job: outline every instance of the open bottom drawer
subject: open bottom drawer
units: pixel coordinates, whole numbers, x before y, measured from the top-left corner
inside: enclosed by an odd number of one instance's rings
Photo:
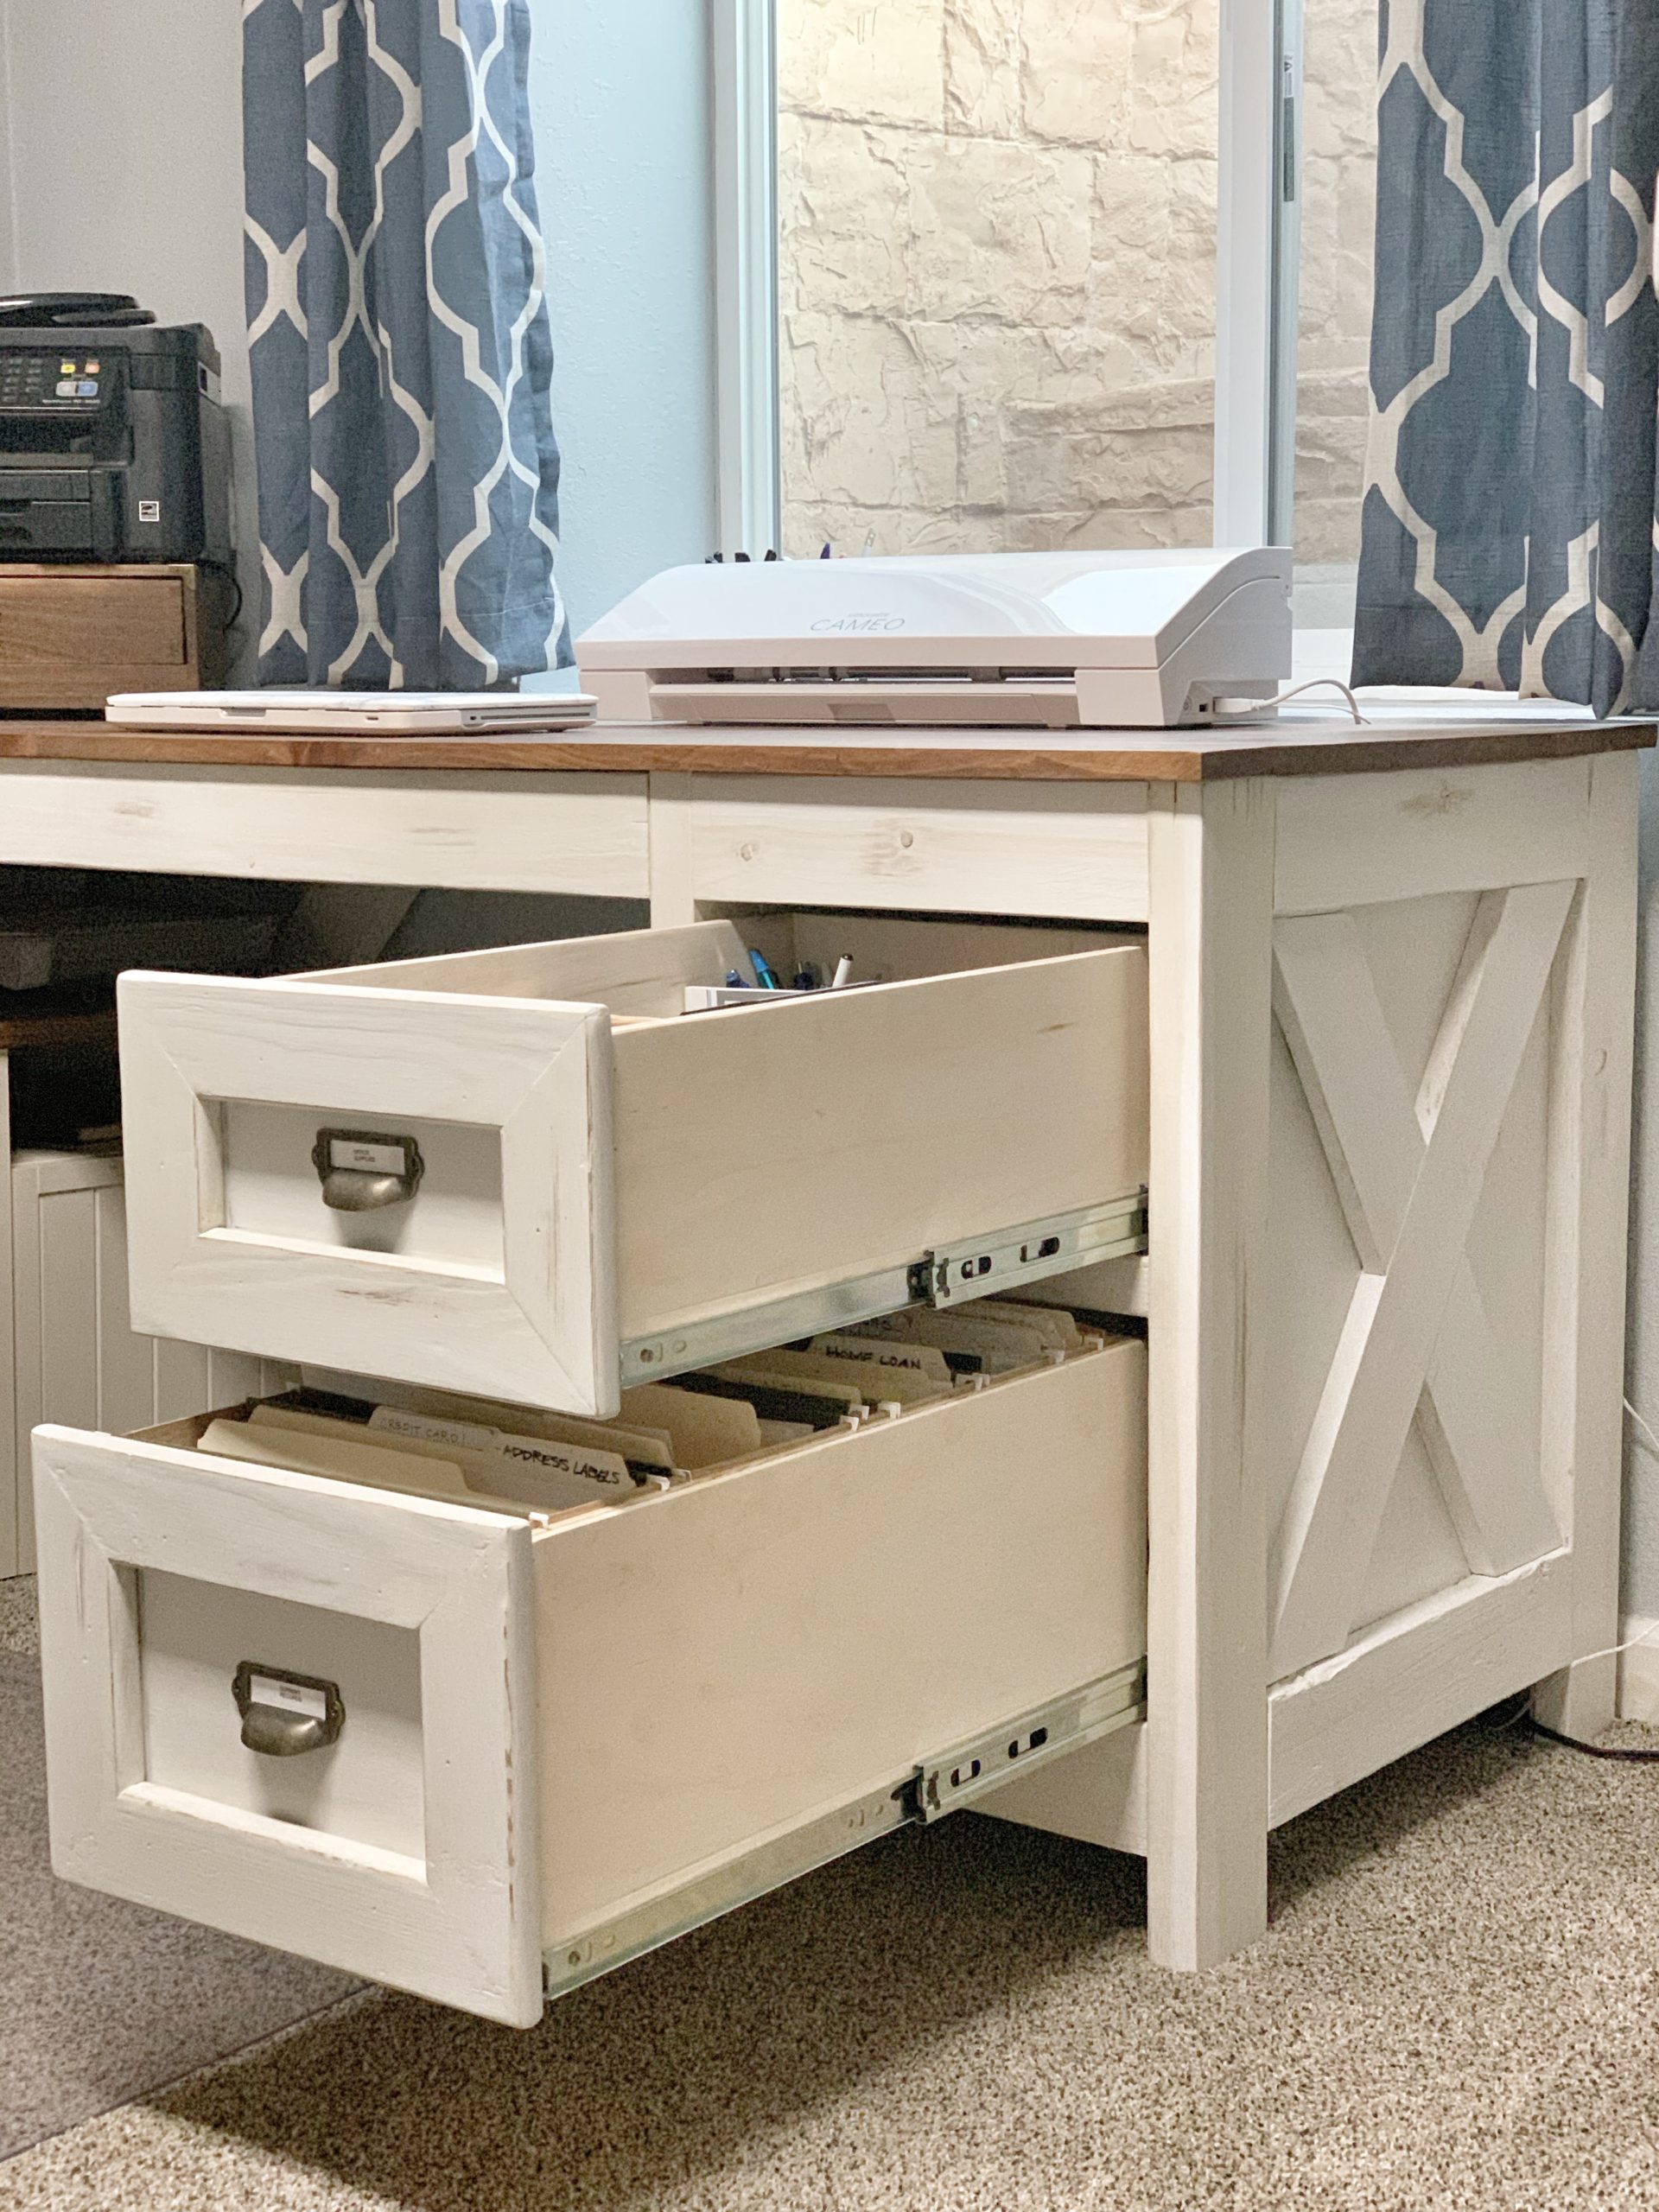
[[[35,1442],[53,1863],[66,1878],[510,2023],[531,2024],[544,1998],[899,1823],[948,1811],[1007,1776],[1137,1716],[1145,1634],[1145,1347],[1120,1339],[897,1418],[833,1433],[634,1501],[538,1516],[393,1492],[205,1454],[189,1422],[134,1440],[44,1427]]]

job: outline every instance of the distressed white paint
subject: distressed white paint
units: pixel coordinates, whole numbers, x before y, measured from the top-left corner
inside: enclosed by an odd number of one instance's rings
[[[650,889],[644,778],[327,771],[0,760],[0,862],[114,868],[302,881],[645,897]]]
[[[541,2007],[530,1522],[499,1514],[232,1462],[175,1447],[47,1427],[36,1437],[41,1636],[53,1866],[71,1879],[519,2025],[532,2024]],[[308,1827],[251,1808],[240,1777],[227,1781],[238,1722],[226,1680],[212,1724],[198,1702],[190,1710],[227,1738],[220,1770],[198,1761],[183,1776],[164,1715],[151,1727],[149,1700],[175,1694],[199,1700],[202,1677],[164,1647],[156,1678],[148,1676],[139,1581],[150,1570],[264,1600],[247,1625],[266,1635],[291,1620],[297,1649],[244,1651],[238,1656],[308,1674],[304,1630],[313,1608],[387,1628],[385,1662],[395,1670],[408,1636],[418,1637],[420,1725],[378,1756],[418,1758],[422,1827],[404,1822],[397,1850],[366,1839],[353,1809],[333,1827]],[[355,1656],[371,1677],[384,1658],[372,1636]],[[374,1745],[368,1769],[353,1798],[372,1789]],[[347,1726],[358,1685],[346,1681]]]
[[[132,1310],[140,1328],[308,1361],[346,1360],[370,1374],[408,1371],[438,1387],[501,1395],[585,1411],[613,1410],[618,1386],[613,1269],[609,1015],[601,1007],[486,999],[311,982],[263,982],[129,974],[119,983]],[[499,1144],[499,1200],[500,1263],[483,1266],[420,1248],[417,1194],[406,1247],[397,1254],[229,1223],[219,1101],[271,1102],[309,1111],[323,1125],[400,1133],[404,1117],[471,1124]]]

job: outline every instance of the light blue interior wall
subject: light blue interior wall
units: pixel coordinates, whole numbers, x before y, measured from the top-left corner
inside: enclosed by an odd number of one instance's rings
[[[566,461],[562,582],[577,628],[660,565],[701,557],[715,543],[713,283],[706,0],[632,0],[608,7],[534,0],[534,122],[556,351],[555,416]],[[133,291],[168,321],[206,321],[220,345],[238,460],[238,541],[245,583],[257,578],[257,541],[242,289],[239,9],[232,0],[0,0],[0,280],[9,288]]]
[[[706,0],[627,0],[620,6],[536,0],[531,101],[556,353],[555,420],[565,461],[561,496],[564,588],[574,628],[579,630],[660,567],[701,559],[715,546],[715,346],[708,18]]]

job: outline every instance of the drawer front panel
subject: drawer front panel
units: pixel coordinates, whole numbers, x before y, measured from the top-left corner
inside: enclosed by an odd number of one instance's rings
[[[144,1776],[152,1785],[262,1821],[292,1824],[346,1851],[359,1846],[423,1866],[427,1850],[421,1751],[420,1630],[145,1567],[136,1571],[135,1603],[142,1624],[141,1686]],[[244,1660],[278,1669],[283,1654],[302,1651],[306,1673],[341,1685],[350,1721],[330,1757],[264,1757],[243,1742],[226,1693]]]
[[[539,2017],[541,1976],[535,1889],[534,1682],[529,1522],[468,1507],[358,1488],[144,1442],[47,1427],[36,1432],[36,1495],[53,1867],[67,1878],[520,2025]],[[328,1680],[344,1706],[339,1739],[297,1757],[257,1757],[245,1746],[232,1679],[245,1661],[256,1670]]]
[[[608,1014],[601,1008],[338,987],[129,974],[119,983],[133,1319],[140,1330],[467,1391],[588,1409],[614,1402],[616,1369]]]

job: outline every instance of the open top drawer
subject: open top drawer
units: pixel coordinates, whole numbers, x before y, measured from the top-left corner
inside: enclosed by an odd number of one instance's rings
[[[1075,1353],[899,1414],[832,1430],[628,1499],[553,1512],[369,1486],[198,1448],[207,1418],[130,1440],[46,1427],[35,1438],[53,1862],[60,1876],[499,2018],[528,2025],[555,1993],[911,1819],[927,1819],[1140,1714],[1145,1641],[1145,1344],[1096,1337]]]
[[[1137,1247],[1147,1146],[1147,963],[1138,937],[1020,925],[776,912],[742,923],[715,922],[266,982],[130,973],[119,983],[132,1312],[138,1330],[575,1412],[613,1412],[621,1384],[920,1300],[976,1295]],[[690,1013],[755,945],[785,977],[809,960],[827,975],[846,953],[861,985]]]

